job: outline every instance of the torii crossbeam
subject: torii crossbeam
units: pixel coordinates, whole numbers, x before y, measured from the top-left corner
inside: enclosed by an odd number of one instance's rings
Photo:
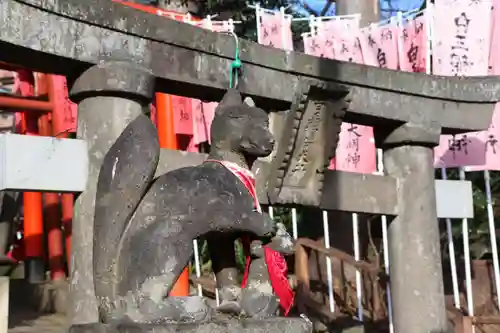
[[[239,40],[243,72],[237,89],[253,98],[260,107],[270,110],[291,110],[276,120],[282,129],[277,150],[268,164],[261,191],[271,204],[306,204],[324,208],[354,210],[356,200],[365,201],[366,211],[395,215],[389,227],[390,265],[395,331],[409,333],[445,332],[447,324],[444,304],[432,148],[438,144],[440,133],[451,134],[486,129],[491,121],[494,105],[500,98],[500,80],[496,77],[449,78],[394,71],[312,57],[300,53],[283,51]],[[150,102],[154,90],[212,101],[219,100],[228,86],[230,65],[235,51],[234,38],[145,13],[104,0],[0,0],[0,60],[42,71],[65,75],[73,79],[72,98],[79,104],[78,135],[87,145],[88,177],[85,190],[78,198],[73,229],[72,298],[72,318],[74,325],[99,322],[93,288],[92,253],[93,213],[97,178],[103,157],[124,128],[142,112],[143,106]],[[332,155],[341,120],[375,127],[376,145],[384,150],[385,176],[355,176],[325,171],[324,163]],[[181,157],[165,159],[172,168],[191,164],[202,156]],[[343,198],[339,187],[360,186],[348,199]],[[391,205],[380,205],[386,196],[392,197]]]

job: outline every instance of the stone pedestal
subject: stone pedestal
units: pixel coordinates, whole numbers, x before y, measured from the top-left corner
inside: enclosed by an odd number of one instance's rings
[[[113,325],[95,324],[77,325],[70,328],[69,333],[265,333],[312,333],[312,323],[306,319],[300,318],[292,318],[273,317],[260,320],[252,319],[231,319],[195,324],[125,324]]]

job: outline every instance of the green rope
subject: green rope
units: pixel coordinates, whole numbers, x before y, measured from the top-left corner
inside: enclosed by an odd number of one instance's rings
[[[233,32],[233,36],[235,37],[236,44],[235,57],[230,67],[230,71],[229,88],[231,89],[236,87],[238,78],[241,68],[242,64],[240,59],[239,56],[239,42],[237,37]]]

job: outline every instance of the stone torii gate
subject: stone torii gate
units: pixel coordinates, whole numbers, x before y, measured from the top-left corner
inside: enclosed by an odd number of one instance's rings
[[[453,134],[486,129],[491,121],[494,104],[500,99],[500,86],[497,77],[449,78],[394,71],[312,57],[301,53],[278,50],[239,39],[243,72],[237,89],[255,100],[257,105],[268,110],[290,110],[275,114],[273,125],[279,144],[270,161],[261,161],[256,167],[259,200],[264,204],[279,205],[287,204],[315,206],[322,209],[387,215],[393,217],[389,228],[390,266],[395,331],[408,333],[443,332],[447,330],[437,221],[438,217],[472,217],[470,182],[434,181],[433,148],[438,144],[440,134]],[[78,105],[78,140],[2,136],[3,157],[9,167],[3,174],[3,189],[80,192],[75,209],[72,252],[71,318],[73,325],[99,322],[93,284],[92,263],[93,216],[97,177],[105,154],[126,126],[141,113],[157,91],[212,101],[219,101],[229,84],[229,70],[235,48],[235,38],[144,13],[104,0],[0,0],[0,61],[21,65],[37,71],[66,75],[72,83],[71,96]],[[326,170],[325,166],[334,152],[341,120],[374,127],[377,147],[384,149],[385,176],[363,175]],[[184,166],[196,165],[205,159],[205,155],[162,150],[157,175]],[[10,149],[15,144],[18,153],[29,144],[29,149],[50,148],[51,154],[67,154],[65,159],[38,159],[22,170]],[[39,175],[50,163],[58,165],[57,174],[47,172],[41,179]],[[462,212],[453,211],[460,205],[449,201],[451,193],[465,207]],[[446,193],[436,203],[436,194]]]

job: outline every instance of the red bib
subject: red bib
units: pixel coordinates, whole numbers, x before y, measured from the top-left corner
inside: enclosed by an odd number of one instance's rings
[[[269,248],[264,246],[265,261],[267,265],[272,287],[278,298],[283,309],[285,316],[289,313],[294,301],[294,294],[287,277],[288,270],[286,260],[282,254]],[[213,162],[221,164],[234,174],[245,186],[254,200],[254,207],[258,212],[262,212],[260,205],[257,198],[256,191],[255,178],[252,172],[232,162],[212,160],[208,160],[205,162]],[[250,250],[250,239],[246,237],[242,240],[246,256],[246,265],[241,288],[246,288],[248,280],[249,270],[251,261]]]

